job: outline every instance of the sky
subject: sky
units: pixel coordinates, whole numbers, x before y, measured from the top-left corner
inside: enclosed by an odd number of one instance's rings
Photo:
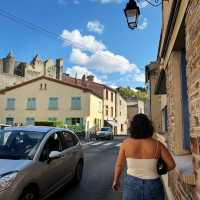
[[[0,11],[0,58],[5,57],[10,50],[18,61],[30,62],[37,53],[44,60],[50,58],[54,59],[59,58],[64,58],[65,72],[74,77],[76,75],[81,78],[83,74],[95,76],[95,81],[106,84],[113,87],[143,87],[145,78],[144,71],[145,65],[152,61],[156,60],[158,46],[161,27],[161,7],[152,7],[142,0],[138,2],[141,12],[138,29],[130,30],[127,25],[123,10],[128,0],[1,0]],[[40,31],[29,29],[20,23],[16,23],[2,16],[2,10],[10,13],[20,18],[46,29],[52,33],[56,33],[53,37]]]

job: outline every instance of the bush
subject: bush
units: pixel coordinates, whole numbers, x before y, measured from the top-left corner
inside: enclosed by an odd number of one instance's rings
[[[65,125],[67,128],[71,130],[77,134],[81,134],[85,133],[85,130],[83,126],[75,125]]]
[[[63,128],[65,127],[63,122],[61,121],[36,121],[35,124],[35,126],[49,126]]]

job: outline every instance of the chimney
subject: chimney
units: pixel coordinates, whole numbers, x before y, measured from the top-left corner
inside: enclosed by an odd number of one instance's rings
[[[89,75],[88,77],[87,75],[87,80],[91,82],[95,81],[94,80],[94,76],[93,75]]]

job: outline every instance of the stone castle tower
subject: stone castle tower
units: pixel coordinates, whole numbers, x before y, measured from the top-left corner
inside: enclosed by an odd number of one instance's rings
[[[15,59],[11,52],[9,52],[7,56],[4,58],[0,59],[0,89],[11,86],[24,81],[30,80],[37,77],[41,76],[45,76],[61,80],[64,68],[64,63],[63,59],[60,58],[55,61],[51,60],[53,59],[48,59],[44,62],[39,56],[39,55],[34,56],[31,62],[29,63],[22,62]]]

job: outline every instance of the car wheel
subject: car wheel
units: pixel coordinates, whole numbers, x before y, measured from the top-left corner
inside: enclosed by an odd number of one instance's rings
[[[73,182],[76,184],[80,183],[82,177],[83,169],[83,165],[84,167],[83,161],[79,161],[76,167],[74,178],[73,177]]]
[[[25,189],[20,198],[18,199],[21,200],[39,200],[39,195],[38,190],[33,187],[28,187],[30,188]]]

